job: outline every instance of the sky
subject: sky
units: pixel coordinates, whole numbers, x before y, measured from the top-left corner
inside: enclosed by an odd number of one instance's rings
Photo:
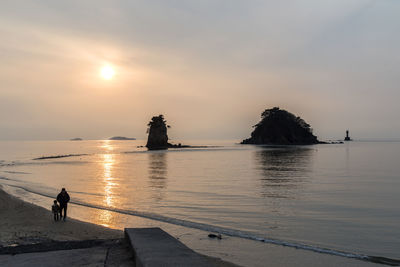
[[[119,135],[145,139],[148,120],[162,113],[170,125],[169,133],[170,139],[243,139],[249,137],[263,110],[277,106],[301,117],[312,126],[314,133],[322,140],[343,138],[347,128],[353,138],[400,138],[400,87],[400,0],[325,0],[250,1],[229,0],[111,1],[101,0],[37,1],[1,1],[0,17],[0,140],[60,140],[78,137],[86,139],[101,139]],[[115,76],[109,80],[101,78],[100,71],[106,64],[115,70]]]

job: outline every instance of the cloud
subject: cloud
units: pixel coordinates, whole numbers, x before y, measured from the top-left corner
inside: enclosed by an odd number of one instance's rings
[[[153,115],[162,113],[182,129],[172,128],[176,138],[244,138],[249,134],[250,126],[256,123],[262,110],[274,106],[279,106],[303,117],[312,124],[315,132],[323,138],[341,137],[344,130],[349,127],[365,137],[381,136],[399,137],[400,125],[393,124],[399,111],[395,99],[399,98],[397,73],[400,57],[396,50],[400,43],[400,37],[397,33],[400,23],[397,15],[400,10],[399,1],[305,1],[293,0],[284,2],[265,1],[10,1],[2,4],[0,12],[0,34],[4,41],[0,43],[0,65],[1,99],[13,99],[14,105],[8,105],[9,115],[2,117],[2,124],[8,130],[0,134],[0,138],[8,138],[18,131],[21,138],[29,138],[30,133],[21,132],[19,125],[29,125],[38,138],[68,138],[72,135],[83,135],[95,138],[118,134],[112,129],[118,129],[131,136],[144,137],[146,121]],[[117,70],[117,77],[108,84],[98,78],[98,69],[105,63],[112,63]],[[33,118],[23,118],[22,113],[35,114]],[[43,135],[43,128],[54,134]]]

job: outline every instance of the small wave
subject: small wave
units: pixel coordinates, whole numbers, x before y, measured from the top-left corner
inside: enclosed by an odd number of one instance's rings
[[[32,174],[27,172],[14,171],[4,171],[2,172],[13,174]]]
[[[377,256],[373,256],[356,253],[337,250],[299,243],[277,239],[266,237],[261,237],[255,233],[222,227],[175,218],[170,217],[154,213],[114,208],[105,206],[87,203],[79,201],[70,201],[71,204],[92,208],[116,212],[122,214],[135,216],[167,223],[205,231],[209,232],[213,232],[229,236],[241,238],[277,245],[295,248],[320,253],[356,259],[371,262],[395,266],[400,266],[400,260]],[[31,193],[51,198],[55,198],[56,194],[49,194],[41,192],[38,192],[22,186],[7,184],[9,186],[19,188]]]
[[[192,147],[184,148],[170,148],[167,150],[149,150],[151,151],[146,150],[142,150],[126,151],[120,153],[123,154],[127,154],[146,153],[166,153],[187,152],[199,152],[220,151],[231,151],[246,150],[246,148],[244,147],[234,147],[214,146],[190,146]]]
[[[68,190],[68,192],[79,194],[88,195],[99,196],[104,197],[105,195],[106,194],[96,193],[82,192],[78,191],[74,191]]]
[[[4,164],[0,164],[0,167],[11,167],[22,166],[41,165],[48,165],[52,164],[59,165],[65,164],[69,165],[78,164],[84,164],[88,162],[86,161],[40,161],[32,162],[17,161],[13,162]],[[28,174],[27,172],[26,174]]]
[[[58,155],[48,156],[44,156],[32,159],[34,160],[38,160],[53,159],[62,158],[71,157],[86,156],[90,154],[67,154],[63,155]]]
[[[0,167],[3,167],[14,166],[14,165],[16,162],[15,161],[11,162],[7,162],[4,161],[0,162]]]

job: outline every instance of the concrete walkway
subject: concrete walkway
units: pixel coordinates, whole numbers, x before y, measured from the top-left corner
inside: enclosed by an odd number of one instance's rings
[[[125,231],[126,238],[131,245],[135,256],[135,262],[137,267],[157,267],[161,266],[166,267],[177,267],[190,266],[203,267],[214,266],[214,264],[205,257],[195,252],[173,237],[161,229],[159,228],[126,228]]]
[[[21,267],[41,266],[45,267],[86,266],[95,267],[100,266],[114,267],[119,266],[124,267],[135,266],[132,256],[132,252],[128,244],[123,240],[107,240],[109,241],[97,242],[80,241],[70,242],[55,242],[48,244],[39,244],[26,246],[3,248],[0,251],[7,254],[0,255],[0,266]],[[92,247],[87,247],[92,244]],[[15,254],[12,254],[14,249]],[[87,248],[78,248],[80,247],[85,247]],[[36,250],[39,252],[34,252]]]
[[[199,254],[195,252],[173,237],[159,228],[129,228],[125,229],[125,239],[109,240],[58,241],[54,241],[41,243],[16,246],[0,247],[0,266],[21,267],[41,266],[45,267],[86,266],[123,267],[134,266],[157,267],[161,266],[166,267],[194,266],[199,267],[219,266],[229,267],[238,266],[233,264]]]
[[[18,267],[29,266],[52,266],[56,267],[75,266],[104,266],[104,262],[106,257],[107,252],[107,248],[97,247],[95,248],[66,250],[46,252],[28,253],[12,255],[4,255],[0,256],[0,266],[13,266]]]

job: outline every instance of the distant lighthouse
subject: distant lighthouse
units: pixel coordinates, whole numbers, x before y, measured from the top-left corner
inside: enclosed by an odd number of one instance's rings
[[[351,138],[349,136],[349,130],[346,130],[346,136],[344,140],[345,141],[351,141]]]

